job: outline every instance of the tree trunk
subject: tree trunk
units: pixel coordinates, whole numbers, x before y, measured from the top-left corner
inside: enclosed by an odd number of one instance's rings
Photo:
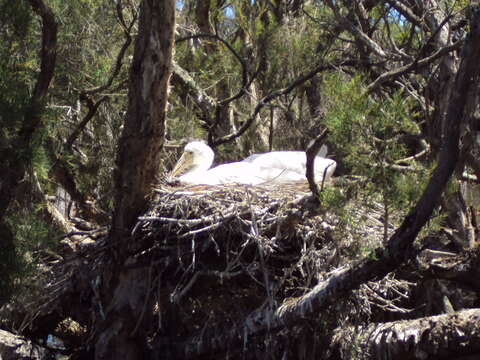
[[[29,0],[30,4],[34,12],[41,17],[42,25],[42,47],[40,53],[40,70],[29,106],[25,109],[22,126],[17,137],[12,143],[15,147],[10,148],[2,154],[2,163],[0,166],[0,171],[3,175],[3,180],[0,187],[0,222],[2,222],[6,211],[15,194],[17,186],[25,174],[26,169],[31,159],[32,153],[32,142],[34,135],[43,125],[41,119],[41,115],[44,109],[47,94],[53,77],[56,61],[57,31],[57,24],[52,10],[41,0]]]
[[[145,0],[141,2],[139,29],[130,76],[129,95],[129,103],[124,128],[119,143],[115,174],[115,200],[112,224],[109,240],[113,250],[110,267],[105,269],[102,296],[103,304],[106,304],[106,313],[98,314],[105,319],[98,325],[95,349],[95,359],[143,359],[147,348],[146,339],[142,333],[142,310],[149,307],[148,290],[148,271],[142,267],[136,268],[124,266],[127,259],[135,250],[135,243],[132,238],[131,231],[138,217],[147,207],[149,195],[153,187],[160,163],[160,151],[164,143],[165,120],[168,91],[168,84],[171,73],[175,22],[175,0]]]
[[[457,67],[455,55],[453,52],[447,54],[441,60],[437,76],[431,76],[432,79],[429,85],[435,106],[435,113],[433,114],[431,122],[427,124],[427,133],[430,142],[435,148],[439,148],[442,136],[449,136],[445,131],[445,126],[448,101],[452,88]],[[430,31],[434,36],[433,42],[435,49],[439,49],[444,48],[452,44],[450,29],[449,23],[442,23],[446,16],[439,1],[433,0],[429,0],[424,3],[425,9],[425,19]]]
[[[466,354],[480,354],[480,309],[469,309],[452,313],[406,321],[400,321],[378,324],[373,324],[365,328],[351,328],[340,331],[336,337],[339,341],[341,348],[342,358],[369,359],[411,360],[418,359],[454,359]],[[346,341],[349,337],[352,341]]]
[[[175,3],[171,0],[165,0],[157,2],[152,0],[142,1],[139,30],[130,77],[129,96],[129,104],[123,131],[120,139],[116,163],[115,178],[115,200],[112,235],[116,237],[128,234],[138,215],[146,209],[147,198],[155,181],[159,166],[161,149],[164,141],[165,119],[168,91],[168,84],[171,73],[171,67],[174,29]]]

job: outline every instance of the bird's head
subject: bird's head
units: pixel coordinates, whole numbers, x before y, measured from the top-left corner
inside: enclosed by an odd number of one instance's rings
[[[206,144],[200,141],[194,141],[189,143],[185,146],[183,154],[177,162],[175,166],[170,175],[172,178],[177,177],[187,173],[198,171],[203,171],[207,170],[211,167],[214,158],[214,154],[211,148]]]

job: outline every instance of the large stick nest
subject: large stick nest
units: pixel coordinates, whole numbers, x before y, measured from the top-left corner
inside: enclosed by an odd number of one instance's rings
[[[317,202],[310,194],[306,183],[264,186],[207,186],[179,187],[163,186],[156,189],[151,200],[151,207],[138,221],[132,232],[131,250],[132,259],[149,267],[147,298],[152,305],[149,311],[152,321],[150,333],[154,336],[177,336],[188,338],[208,327],[222,331],[231,324],[238,324],[253,312],[266,307],[277,307],[283,303],[298,300],[332,271],[358,256],[362,256],[360,249],[368,243],[373,247],[381,242],[384,230],[379,209],[357,209],[351,213],[362,224],[353,231],[349,224]],[[105,311],[99,299],[100,283],[99,275],[109,263],[111,244],[105,242],[105,237],[96,235],[99,230],[92,230],[88,240],[75,240],[76,250],[59,263],[48,269],[47,290],[37,304],[31,307],[32,322],[37,318],[55,313],[58,320],[70,316],[88,328],[95,319],[88,319],[91,313],[80,316],[69,314],[72,303],[65,299],[71,298],[78,310],[85,306],[79,303],[89,298],[100,315]],[[410,284],[397,280],[393,276],[363,288],[344,303],[341,317],[345,319],[354,317],[365,319],[370,316],[372,304],[395,311],[402,311],[398,293],[406,294],[410,289]],[[338,324],[341,319],[335,314],[330,320]],[[363,238],[360,246],[358,235]],[[64,338],[66,333],[57,333]]]
[[[134,236],[144,240],[150,239],[148,250],[139,253],[139,257],[152,256],[157,259],[156,266],[166,270],[157,278],[168,278],[170,282],[169,298],[157,302],[168,301],[181,309],[184,323],[197,328],[205,327],[205,320],[211,328],[217,324],[222,329],[230,322],[236,323],[253,311],[266,306],[274,307],[290,300],[295,301],[335,269],[361,253],[356,254],[360,246],[345,222],[313,199],[306,183],[258,187],[240,186],[198,186],[186,188],[157,188],[152,208],[140,218],[134,230]],[[365,226],[356,232],[364,238],[370,236],[371,247],[378,245],[384,232],[380,211],[365,210],[356,212],[358,218],[365,217]],[[367,305],[369,296],[368,292],[358,292],[359,301]],[[368,305],[362,311],[371,312]],[[177,335],[189,335],[187,330]],[[383,285],[387,287],[391,285],[387,280]],[[172,255],[177,261],[172,264]],[[358,314],[358,309],[350,309]]]

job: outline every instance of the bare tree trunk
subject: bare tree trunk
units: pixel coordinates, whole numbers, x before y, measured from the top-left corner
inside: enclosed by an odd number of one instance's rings
[[[137,217],[146,208],[147,199],[158,172],[160,153],[164,141],[165,119],[168,91],[168,84],[171,73],[174,28],[175,4],[172,0],[155,1],[151,0],[143,0],[141,7],[141,13],[139,30],[130,77],[129,98],[129,104],[125,124],[120,140],[116,163],[115,179],[115,206],[112,233],[114,237],[122,237],[129,232]]]
[[[452,51],[442,58],[439,69],[438,76],[433,76],[429,86],[432,90],[431,92],[434,99],[436,110],[432,117],[432,121],[428,125],[428,133],[429,139],[435,148],[440,147],[442,136],[449,136],[445,132],[445,126],[448,101],[453,85],[457,65],[455,55]],[[425,9],[425,19],[431,33],[435,35],[433,40],[434,48],[439,49],[444,48],[452,44],[450,30],[450,26],[448,22],[443,22],[447,16],[441,7],[440,1],[432,0],[428,0],[424,3]]]
[[[95,359],[144,359],[147,346],[142,325],[148,316],[143,317],[144,309],[149,308],[148,286],[148,270],[143,267],[126,267],[125,263],[130,255],[135,251],[135,243],[131,235],[132,228],[137,218],[147,207],[149,195],[153,187],[160,163],[160,152],[164,141],[165,121],[169,79],[171,74],[175,20],[175,0],[143,0],[141,4],[139,29],[130,76],[129,97],[129,104],[123,132],[119,142],[115,175],[115,207],[109,240],[113,247],[112,264],[104,272],[104,284],[102,298],[106,313],[100,312],[99,316],[103,318],[97,329],[95,352]],[[131,258],[128,265],[133,265]]]

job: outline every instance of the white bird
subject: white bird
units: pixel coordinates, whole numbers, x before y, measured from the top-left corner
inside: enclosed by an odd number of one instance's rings
[[[214,154],[211,148],[203,142],[195,141],[187,144],[181,157],[170,174],[173,178],[177,177],[182,183],[214,185],[233,183],[255,185],[267,182],[273,182],[278,183],[305,180],[306,164],[306,156],[305,152],[289,151],[278,151],[253,155],[240,162],[229,163],[210,168],[213,162]],[[337,164],[334,160],[317,157],[315,161],[315,181],[321,181],[325,174],[325,179],[331,178]]]
[[[277,182],[294,181],[299,181],[306,180],[306,153],[301,151],[274,151],[260,154],[254,154],[246,158],[241,162],[247,162],[258,166],[262,168],[279,169],[287,170],[285,174],[280,174]],[[314,166],[315,181],[318,182],[325,178],[325,181],[329,180],[333,174],[336,168],[336,162],[331,159],[325,158],[328,150],[326,146],[323,145],[315,159]]]

